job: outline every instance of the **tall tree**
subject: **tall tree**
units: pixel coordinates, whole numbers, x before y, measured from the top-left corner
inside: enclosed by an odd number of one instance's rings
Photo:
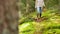
[[[18,24],[18,20],[17,22],[18,18],[18,13],[16,7],[17,9],[16,4],[16,0],[0,0],[0,34],[18,34],[18,26],[17,28]]]

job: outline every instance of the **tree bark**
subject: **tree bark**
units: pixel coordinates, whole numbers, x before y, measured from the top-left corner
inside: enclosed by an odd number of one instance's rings
[[[17,9],[16,4],[16,0],[0,0],[0,34],[18,34],[18,13],[16,7]]]

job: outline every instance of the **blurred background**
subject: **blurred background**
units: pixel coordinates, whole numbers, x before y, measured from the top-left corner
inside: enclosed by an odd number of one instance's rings
[[[19,34],[60,34],[60,0],[44,0],[45,6],[45,8],[43,10],[42,16],[46,17],[48,19],[45,19],[45,20],[38,23],[39,22],[35,22],[33,18],[35,18],[37,13],[36,14],[35,4],[35,0],[19,0],[19,2],[17,3],[19,10],[18,14],[19,12],[19,25],[18,26],[19,30]]]

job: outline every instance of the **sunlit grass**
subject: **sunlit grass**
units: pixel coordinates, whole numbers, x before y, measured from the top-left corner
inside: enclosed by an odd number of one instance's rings
[[[42,16],[44,16],[48,18],[49,19],[44,21],[37,23],[39,22],[31,21],[30,23],[30,21],[26,19],[28,22],[24,22],[23,24],[19,25],[19,34],[34,34],[34,32],[38,31],[42,31],[43,29],[43,34],[49,34],[47,33],[53,34],[54,31],[57,33],[55,34],[59,33],[60,34],[60,16],[59,16],[55,14],[56,10],[48,10],[45,12],[43,12]],[[29,15],[33,17],[31,18],[35,18],[37,13],[35,12]],[[22,18],[22,20],[23,20],[23,19]],[[54,30],[54,28],[55,28],[55,29]]]

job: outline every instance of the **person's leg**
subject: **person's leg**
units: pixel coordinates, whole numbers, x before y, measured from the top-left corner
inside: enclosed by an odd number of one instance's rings
[[[40,14],[40,8],[39,7],[35,8],[37,9],[37,18],[39,18]]]
[[[42,7],[39,7],[40,11],[40,18],[42,15]]]
[[[42,8],[41,7],[37,7],[37,17],[41,17],[42,13]]]

